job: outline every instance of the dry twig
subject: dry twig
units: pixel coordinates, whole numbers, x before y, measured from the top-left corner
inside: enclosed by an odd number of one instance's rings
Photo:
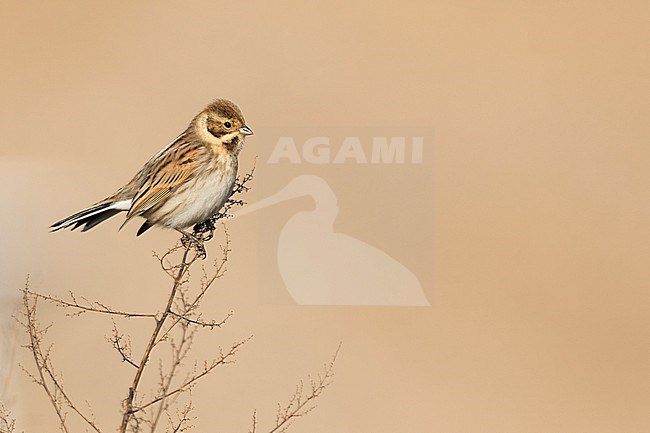
[[[44,390],[59,419],[59,426],[62,431],[68,433],[69,429],[67,421],[68,409],[72,411],[97,433],[102,433],[93,419],[88,415],[84,414],[68,395],[64,389],[61,375],[56,372],[51,359],[51,346],[44,348],[43,341],[51,325],[45,326],[40,325],[37,315],[38,298],[31,296],[28,287],[29,282],[27,280],[23,294],[23,304],[24,310],[21,317],[16,319],[27,332],[29,339],[27,347],[32,354],[36,367],[36,374],[30,373],[25,367],[21,366],[31,379]]]
[[[4,406],[0,401],[0,433],[15,433],[15,419],[13,419],[10,413]]]
[[[334,373],[334,366],[342,344],[339,344],[330,362],[324,365],[323,372],[315,377],[308,376],[309,387],[306,389],[303,381],[298,382],[293,395],[285,405],[278,403],[274,424],[266,433],[282,433],[286,432],[296,419],[304,416],[316,408],[315,401],[321,396],[328,386],[332,384]],[[253,411],[251,427],[247,433],[257,433],[258,427],[257,412]]]

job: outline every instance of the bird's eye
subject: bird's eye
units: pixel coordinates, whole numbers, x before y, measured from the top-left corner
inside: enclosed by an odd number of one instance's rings
[[[230,122],[226,121],[224,124],[225,128],[229,129],[232,126]]]

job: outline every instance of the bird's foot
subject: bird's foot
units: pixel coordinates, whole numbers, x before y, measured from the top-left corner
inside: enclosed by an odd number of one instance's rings
[[[214,222],[211,218],[203,222],[196,224],[193,229],[193,233],[195,237],[200,238],[204,242],[211,240],[213,238],[215,229]]]
[[[203,241],[193,235],[183,231],[178,230],[182,233],[181,242],[184,248],[188,248],[192,247],[192,246],[196,248],[197,254],[201,259],[207,258],[207,253]]]

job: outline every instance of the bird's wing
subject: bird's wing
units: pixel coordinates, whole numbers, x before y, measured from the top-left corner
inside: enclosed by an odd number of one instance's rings
[[[134,196],[131,207],[127,215],[127,220],[135,216],[139,216],[165,201],[181,186],[190,180],[201,168],[202,163],[206,155],[207,148],[199,143],[181,141],[174,143],[147,163],[140,174],[140,185]]]

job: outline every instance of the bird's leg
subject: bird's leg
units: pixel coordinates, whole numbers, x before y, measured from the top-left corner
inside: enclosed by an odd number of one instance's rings
[[[177,228],[175,229],[183,235],[181,241],[184,247],[187,248],[192,244],[196,245],[198,255],[203,259],[207,258],[207,254],[203,243],[200,239],[193,235],[181,229]]]

